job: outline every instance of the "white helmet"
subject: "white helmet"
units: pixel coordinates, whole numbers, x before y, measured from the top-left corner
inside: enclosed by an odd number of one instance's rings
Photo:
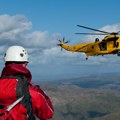
[[[8,48],[5,54],[4,58],[5,62],[28,62],[28,54],[25,48],[24,48],[20,46],[12,46]]]

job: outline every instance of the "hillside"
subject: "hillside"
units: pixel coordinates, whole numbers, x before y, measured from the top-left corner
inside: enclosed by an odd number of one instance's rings
[[[120,120],[120,93],[119,89],[120,87],[118,83],[119,83],[118,76],[117,77],[113,79],[112,77],[109,79],[104,77],[104,79],[97,76],[98,77],[90,77],[82,78],[74,80],[63,80],[56,82],[47,82],[42,84],[41,86],[47,93],[50,97],[53,103],[55,109],[55,113],[54,118],[51,119],[54,120]],[[116,89],[112,86],[117,86]],[[85,82],[84,84],[83,86],[83,82]]]

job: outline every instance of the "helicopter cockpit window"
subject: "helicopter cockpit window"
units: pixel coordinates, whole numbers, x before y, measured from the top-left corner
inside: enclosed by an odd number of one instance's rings
[[[104,51],[107,50],[107,43],[103,42],[99,44],[100,51]]]
[[[98,42],[99,40],[99,38],[97,38],[96,37],[95,42]]]

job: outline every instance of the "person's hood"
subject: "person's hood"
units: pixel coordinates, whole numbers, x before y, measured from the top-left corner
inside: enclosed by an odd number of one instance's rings
[[[22,75],[26,77],[29,83],[31,82],[32,76],[30,71],[25,67],[24,67],[20,64],[11,63],[11,64],[6,65],[3,69],[1,75],[2,76],[11,76],[18,75]]]

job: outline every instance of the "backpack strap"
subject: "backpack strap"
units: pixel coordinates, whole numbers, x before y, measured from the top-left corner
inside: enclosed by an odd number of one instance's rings
[[[17,100],[12,104],[9,106],[8,106],[6,110],[9,111],[13,108],[19,103],[21,102],[24,97],[23,95],[22,97]]]
[[[26,108],[27,108],[27,116],[28,120],[35,120],[35,116],[33,115],[32,102],[31,97],[29,91],[29,87],[28,89],[29,84],[25,76],[19,75],[16,76],[18,80],[17,91],[17,97],[19,97],[24,95],[24,97],[20,103]],[[20,91],[23,90],[22,92]],[[22,86],[22,90],[21,88]]]

